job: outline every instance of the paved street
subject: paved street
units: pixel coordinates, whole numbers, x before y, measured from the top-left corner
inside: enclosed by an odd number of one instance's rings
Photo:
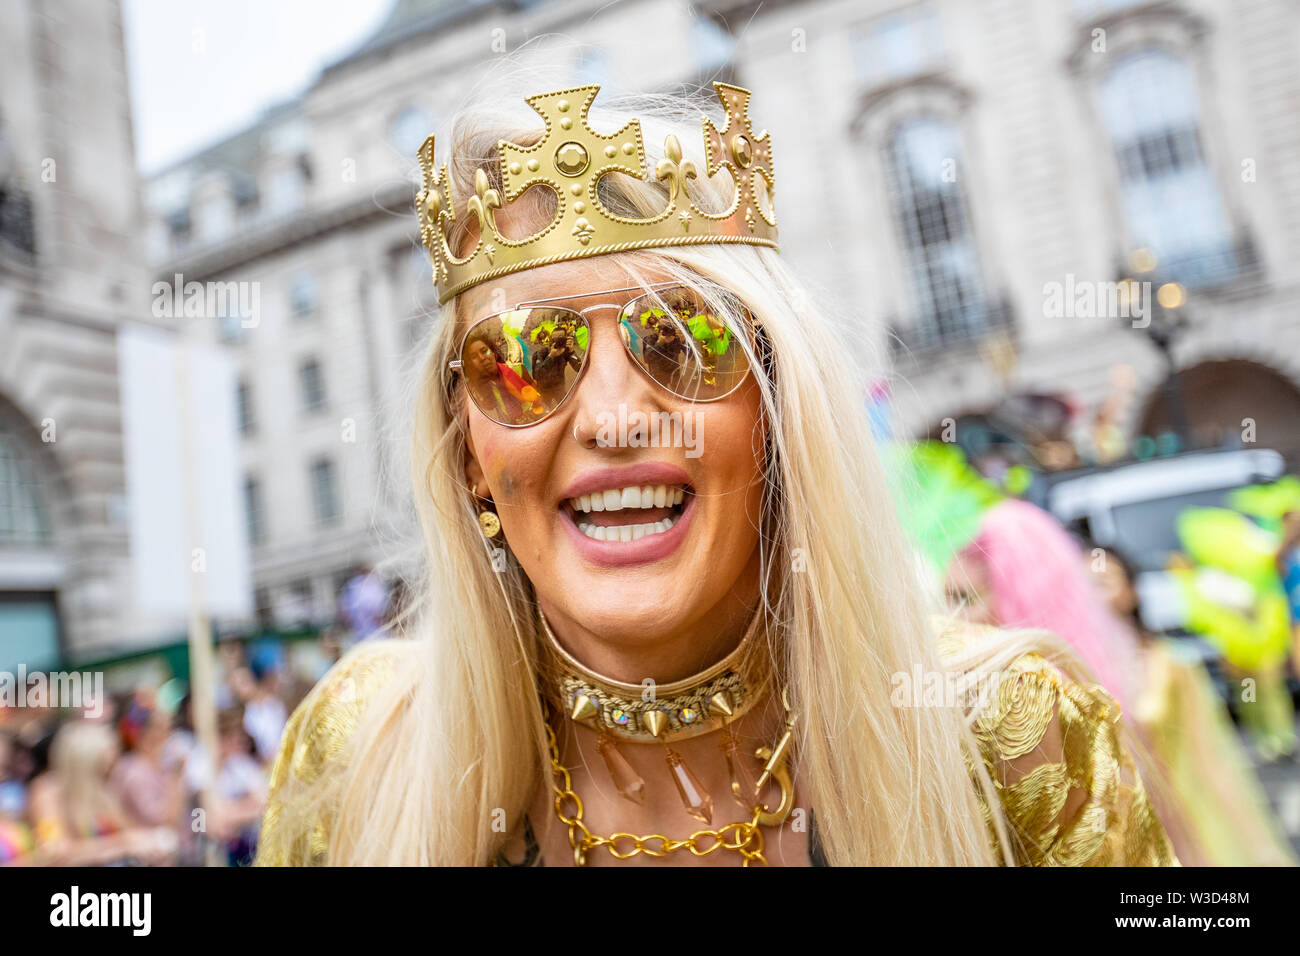
[[[1300,760],[1293,756],[1290,760],[1282,760],[1269,764],[1260,761],[1247,734],[1240,734],[1241,743],[1254,762],[1256,772],[1266,791],[1271,805],[1298,857],[1300,857]]]

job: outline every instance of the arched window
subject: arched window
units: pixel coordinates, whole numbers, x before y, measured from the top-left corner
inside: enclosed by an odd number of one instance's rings
[[[1104,75],[1099,88],[1101,115],[1117,156],[1124,214],[1133,245],[1154,250],[1159,272],[1192,287],[1212,286],[1233,279],[1239,270],[1230,223],[1213,173],[1205,157],[1200,130],[1199,106],[1194,79],[1186,60],[1166,52],[1150,49],[1126,55]]]
[[[959,169],[961,148],[959,133],[949,122],[933,117],[920,116],[903,120],[895,129],[888,148],[893,192],[892,199],[910,279],[916,323],[914,329],[919,343],[967,338],[982,331],[987,323],[987,307]]]
[[[39,494],[34,463],[20,454],[20,444],[13,435],[0,429],[0,545],[48,545],[50,538],[50,526]]]

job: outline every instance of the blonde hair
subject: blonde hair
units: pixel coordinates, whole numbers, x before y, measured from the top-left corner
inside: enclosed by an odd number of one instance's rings
[[[799,716],[795,755],[800,805],[814,807],[825,854],[831,864],[991,864],[998,859],[981,810],[981,790],[1006,861],[1011,862],[1001,811],[970,726],[974,716],[947,708],[891,706],[891,675],[941,671],[929,601],[910,556],[861,402],[860,364],[843,357],[843,342],[861,339],[864,332],[813,299],[776,251],[766,248],[708,245],[621,253],[618,261],[635,281],[652,267],[712,293],[750,356],[770,442],[761,535],[763,608],[774,636],[773,652]],[[371,703],[358,726],[346,771],[319,782],[313,795],[291,805],[306,820],[320,800],[332,807],[329,864],[482,865],[493,861],[505,836],[491,825],[500,811],[515,826],[549,778],[545,725],[536,690],[536,623],[533,587],[511,554],[503,571],[495,570],[464,478],[466,407],[447,370],[467,318],[453,307],[433,331],[415,395],[411,474],[426,556],[423,600],[392,682]],[[459,205],[474,192],[474,173],[482,168],[498,189],[497,142],[532,144],[540,133],[536,114],[501,109],[524,98],[494,87],[492,106],[461,111],[450,137],[449,167]],[[718,108],[658,94],[614,101],[603,93],[590,115],[595,129],[614,129],[639,116],[653,169],[667,132],[674,132],[703,175],[698,112]],[[663,190],[620,175],[601,181],[605,205],[646,211],[663,207]],[[1020,634],[971,654],[964,667],[1005,664],[1029,648],[1056,648],[1036,635]],[[766,341],[757,346],[743,335],[732,300],[741,300],[761,324]],[[701,178],[689,186],[699,202],[724,203],[724,193],[706,197],[715,184]],[[275,831],[288,839],[297,828],[285,824]]]
[[[120,751],[115,734],[108,725],[83,720],[72,720],[62,726],[51,743],[49,769],[58,786],[65,820],[78,836],[95,835],[98,827],[105,822],[119,828],[126,825],[126,816],[108,783],[105,765]]]

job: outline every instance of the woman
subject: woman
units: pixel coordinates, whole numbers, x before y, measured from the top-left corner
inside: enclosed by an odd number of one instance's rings
[[[665,98],[638,98],[634,110],[590,110],[597,86],[531,96],[532,115],[505,116],[510,98],[464,114],[453,130],[450,158],[435,166],[432,137],[420,151],[426,181],[417,206],[445,312],[430,345],[415,406],[412,472],[429,561],[415,639],[378,642],[350,653],[293,714],[275,770],[258,861],[270,864],[798,865],[802,864],[1171,863],[1172,854],[1115,732],[1111,702],[1076,682],[1061,645],[1035,634],[985,641],[950,633],[946,666],[892,508],[866,417],[843,412],[858,405],[860,363],[850,359],[859,332],[814,307],[775,249],[770,140],[749,126],[747,91],[715,83],[727,116],[706,121],[707,153],[699,147],[699,114]],[[475,393],[468,342],[531,322],[534,308],[587,329],[580,367],[535,420]],[[1006,675],[984,711],[891,702],[895,680],[948,673]],[[634,318],[653,308],[676,317],[687,347],[670,369],[645,362],[642,335],[665,333]],[[1020,779],[1043,764],[1060,764],[1052,784],[1027,795]],[[1062,735],[1085,733],[1097,746],[1064,753]],[[1034,648],[1060,657],[1054,669]]]
[[[37,847],[27,862],[45,865],[90,866],[167,863],[176,852],[178,840],[173,828],[134,826],[109,786],[109,774],[120,751],[112,729],[104,724],[75,719],[61,726],[51,746],[49,770],[32,781],[28,810]]]
[[[1026,501],[1008,498],[983,513],[975,538],[951,562],[947,576],[948,598],[967,620],[1002,627],[1029,627],[1046,629],[1066,640],[1126,712],[1130,710],[1140,681],[1137,640],[1103,605],[1086,568],[1081,549],[1051,515]]]
[[[501,336],[485,329],[475,333],[465,345],[463,369],[466,375],[467,386],[473,393],[477,402],[490,407],[500,416],[514,420],[523,418],[526,410],[539,400],[539,392],[506,363],[501,354]]]
[[[181,780],[175,767],[166,765],[165,753],[172,731],[171,715],[156,704],[150,695],[138,694],[129,704],[120,723],[120,734],[128,749],[117,761],[110,776],[110,785],[119,803],[133,824],[146,827],[175,827],[181,823]]]
[[[215,763],[215,782],[211,776],[213,768],[201,750],[193,750],[184,768],[185,782],[194,805],[206,793],[213,804],[208,808],[208,832],[212,840],[223,847],[227,863],[233,866],[246,866],[251,862],[256,848],[258,828],[266,802],[266,778],[264,766],[254,757],[253,740],[244,727],[244,715],[240,707],[219,711],[217,718],[218,751]],[[194,847],[192,855],[201,856],[201,847]]]

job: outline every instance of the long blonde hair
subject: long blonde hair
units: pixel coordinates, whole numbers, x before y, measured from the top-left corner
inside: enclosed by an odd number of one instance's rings
[[[843,354],[843,342],[865,339],[866,331],[814,299],[774,249],[708,245],[622,253],[619,261],[634,279],[651,267],[715,292],[725,316],[729,296],[744,302],[765,330],[761,349],[742,336],[759,388],[770,441],[761,542],[763,609],[775,637],[773,651],[799,717],[796,750],[800,806],[814,807],[825,852],[831,864],[986,864],[996,862],[979,797],[990,805],[1004,860],[1011,860],[1001,813],[970,726],[971,717],[955,709],[891,706],[891,675],[941,671],[929,601],[911,559],[862,405],[861,363]],[[453,305],[434,328],[415,395],[411,474],[426,556],[422,598],[393,681],[371,703],[358,726],[346,771],[318,783],[314,795],[292,805],[305,818],[317,801],[330,803],[333,818],[328,861],[333,864],[480,865],[493,861],[504,837],[494,819],[517,824],[547,780],[546,729],[536,690],[537,637],[533,587],[512,555],[500,572],[480,532],[464,473],[466,406],[446,371],[467,319]],[[530,145],[540,137],[536,114],[508,112],[522,97],[495,87],[491,106],[466,108],[455,119],[449,143],[458,223],[479,168],[499,190],[498,140]],[[691,195],[720,207],[729,187],[704,180],[699,128],[700,102],[658,95],[597,103],[590,115],[595,129],[614,129],[640,117],[653,170],[667,132],[675,133],[702,173]],[[621,175],[602,180],[601,199],[607,206],[643,210],[662,208],[664,191]],[[1004,663],[1040,641],[1019,635],[976,656]]]
[[[127,825],[126,815],[110,787],[105,771],[119,750],[113,730],[107,725],[84,720],[72,720],[62,726],[51,743],[49,770],[58,787],[66,822],[78,836],[94,836],[103,824],[119,829]]]

